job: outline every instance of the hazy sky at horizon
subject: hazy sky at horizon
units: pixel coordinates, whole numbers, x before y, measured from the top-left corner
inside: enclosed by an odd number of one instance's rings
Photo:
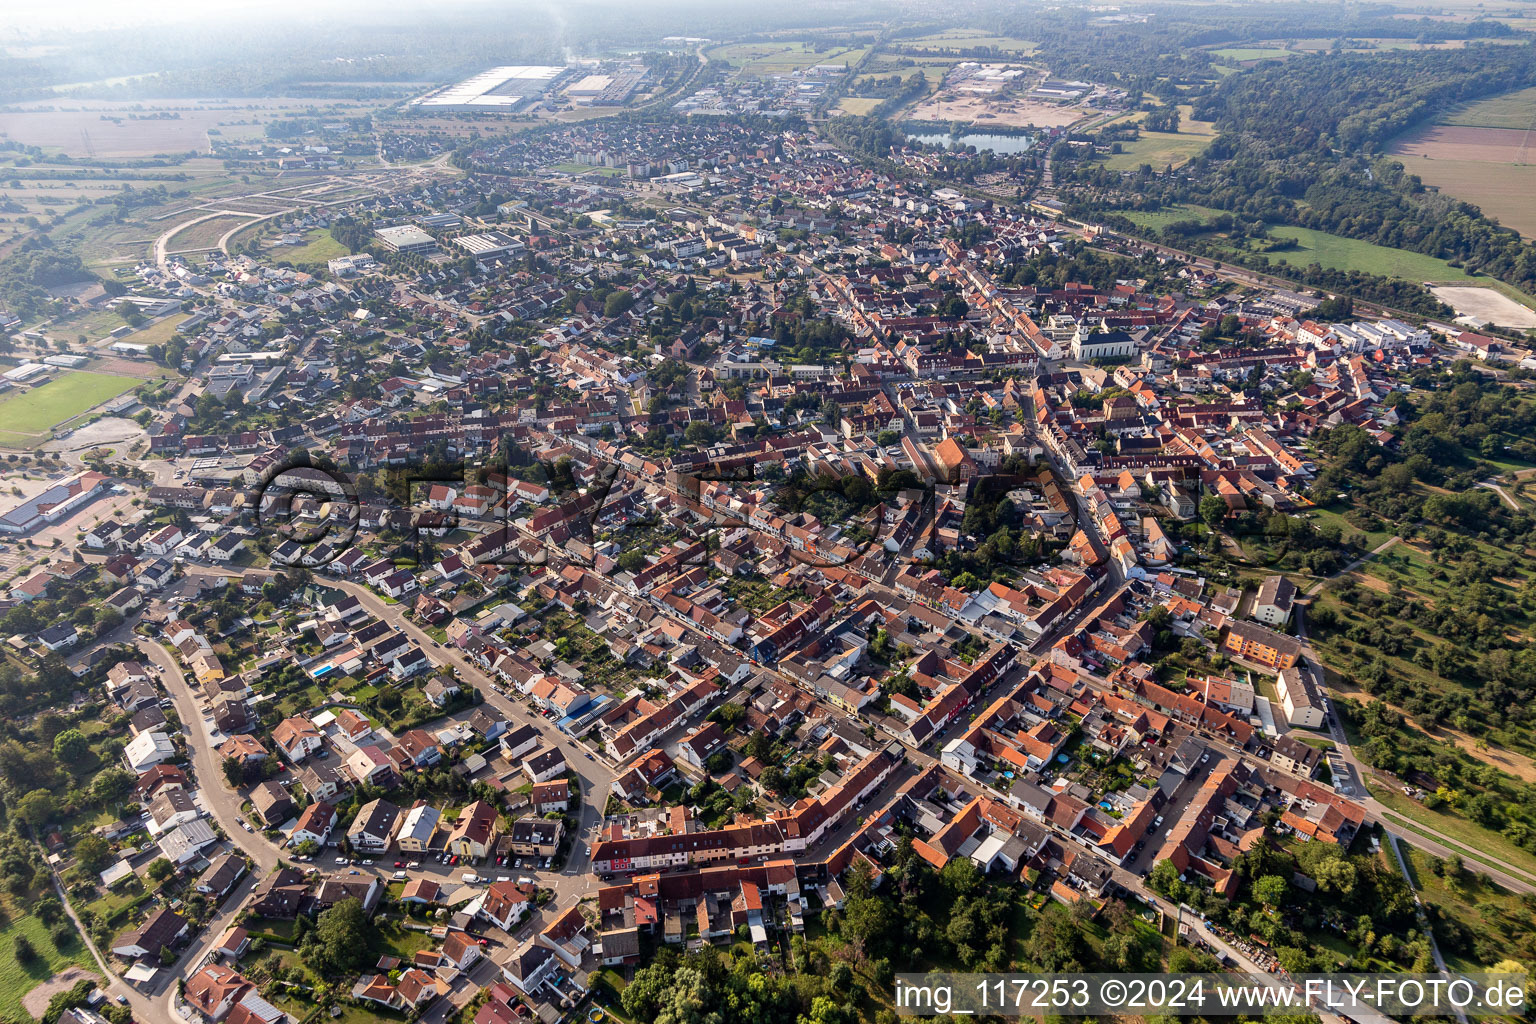
[[[344,16],[394,19],[413,14],[429,16],[451,8],[484,8],[509,10],[533,8],[555,11],[564,5],[550,0],[309,0],[297,5],[288,0],[153,0],[145,4],[119,0],[0,0],[0,45],[13,44],[36,32],[63,28],[104,29],[195,21],[222,22],[261,17],[304,23]],[[663,0],[612,0],[615,6],[632,7],[637,4],[684,6]],[[764,6],[763,0],[715,0],[715,6]],[[582,0],[585,8],[602,5],[591,0]]]
[[[24,32],[60,28],[111,28],[194,21],[225,21],[264,16],[302,22],[343,15],[392,17],[412,13],[427,15],[446,6],[497,6],[505,8],[554,5],[546,3],[531,4],[514,0],[452,0],[447,5],[439,0],[307,0],[299,6],[287,0],[155,0],[151,3],[125,3],[120,0],[4,0],[4,14],[0,18],[0,41],[14,42],[17,28]]]

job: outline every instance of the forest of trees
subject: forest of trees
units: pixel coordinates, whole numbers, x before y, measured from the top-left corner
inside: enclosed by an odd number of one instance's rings
[[[1189,202],[1228,211],[1247,221],[1291,224],[1439,257],[1528,290],[1536,289],[1536,247],[1487,219],[1474,206],[1424,187],[1420,179],[1381,152],[1398,134],[1455,104],[1536,84],[1536,64],[1531,45],[1485,45],[1453,50],[1320,54],[1294,57],[1230,76],[1192,101],[1195,119],[1214,121],[1221,134],[1179,175],[1150,176],[1136,183],[1142,207]],[[1370,275],[1352,276],[1338,288],[1367,299]],[[1304,272],[1304,283],[1335,287],[1326,277],[1341,272],[1316,269]],[[1420,313],[1401,295],[1391,305]]]
[[[0,261],[0,306],[23,318],[31,317],[43,311],[51,300],[48,289],[93,280],[93,276],[84,267],[78,255],[65,251],[54,249],[46,236],[28,238],[17,250]]]

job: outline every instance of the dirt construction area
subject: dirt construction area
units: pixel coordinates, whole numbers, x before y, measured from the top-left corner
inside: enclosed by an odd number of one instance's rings
[[[1520,304],[1491,288],[1473,287],[1437,286],[1430,289],[1434,295],[1452,307],[1459,316],[1467,316],[1479,321],[1505,327],[1526,328],[1536,327],[1536,312]]]
[[[1091,112],[1081,107],[1028,99],[1012,95],[995,97],[969,96],[946,92],[929,99],[911,110],[906,116],[921,121],[974,123],[979,130],[989,125],[1011,127],[1064,127],[1081,119]]]
[[[42,1019],[52,997],[56,994],[70,990],[76,982],[86,978],[99,977],[94,972],[78,967],[71,967],[33,988],[22,997],[23,1008],[36,1020]]]

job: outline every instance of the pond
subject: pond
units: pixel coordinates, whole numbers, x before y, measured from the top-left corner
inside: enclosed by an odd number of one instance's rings
[[[978,151],[988,150],[1001,155],[1014,155],[1023,153],[1029,150],[1033,143],[1033,137],[1025,135],[1005,135],[984,133],[966,134],[957,138],[948,134],[938,133],[908,135],[909,141],[948,148],[951,143],[957,142],[964,146],[974,146]]]

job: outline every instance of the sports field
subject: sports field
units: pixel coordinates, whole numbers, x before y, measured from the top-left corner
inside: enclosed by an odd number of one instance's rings
[[[35,388],[0,396],[0,443],[21,443],[44,436],[53,428],[120,394],[139,383],[135,378],[80,371],[67,373],[55,380]]]

